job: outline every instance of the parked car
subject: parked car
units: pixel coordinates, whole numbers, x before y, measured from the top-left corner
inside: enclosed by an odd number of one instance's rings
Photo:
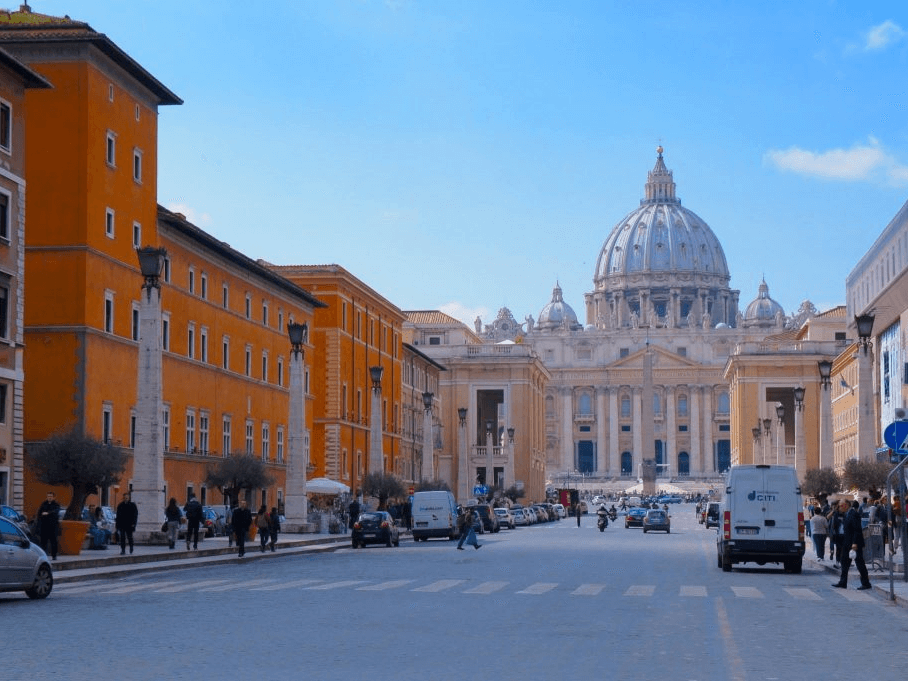
[[[712,526],[717,527],[719,526],[719,502],[709,502],[706,508],[704,518],[704,524],[707,529]]]
[[[537,505],[533,505],[530,509],[536,516],[537,522],[541,523],[549,521],[548,513],[544,507]]]
[[[45,599],[51,592],[53,585],[53,573],[46,554],[35,544],[30,541],[26,533],[10,520],[4,517],[0,517],[0,582],[0,591],[24,591],[30,599]]]
[[[0,505],[0,516],[4,517],[21,529],[32,539],[38,539],[33,537],[26,516],[17,512],[14,508],[6,505]]]
[[[505,508],[495,508],[494,512],[498,519],[500,527],[505,527],[509,529],[515,529],[515,519],[511,512]]]
[[[205,506],[203,509],[203,524],[205,528],[206,537],[223,536],[226,532],[226,523],[224,515],[212,506]]]
[[[567,517],[567,512],[563,504],[557,503],[559,504],[553,504],[553,508],[558,515],[562,519]]]
[[[648,510],[641,507],[635,507],[630,509],[629,509],[625,518],[625,528],[636,527],[643,527],[643,519]]]
[[[528,517],[523,507],[509,509],[513,518],[514,523],[515,527],[517,525],[526,526],[530,524]]]
[[[650,531],[664,531],[670,534],[670,516],[666,511],[662,510],[651,509],[644,515],[642,526],[644,534]]]
[[[479,515],[480,525],[480,533],[487,532],[495,533],[500,531],[500,524],[498,518],[493,511],[489,504],[477,504],[471,507],[475,514]]]
[[[368,543],[384,543],[387,547],[399,546],[400,539],[398,527],[389,513],[382,511],[370,511],[361,514],[354,524],[352,532],[352,548],[364,547]]]

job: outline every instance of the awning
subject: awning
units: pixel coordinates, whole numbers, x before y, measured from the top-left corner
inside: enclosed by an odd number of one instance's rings
[[[323,477],[308,480],[306,483],[306,493],[336,495],[349,493],[350,488],[343,483]]]

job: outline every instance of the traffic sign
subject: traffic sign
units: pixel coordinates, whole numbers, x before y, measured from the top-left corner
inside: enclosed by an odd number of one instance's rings
[[[908,455],[908,420],[903,421],[896,421],[887,426],[884,432],[884,440],[889,447],[900,454]]]
[[[487,493],[487,488],[483,485],[476,485],[473,489],[473,494],[476,495],[483,495]]]

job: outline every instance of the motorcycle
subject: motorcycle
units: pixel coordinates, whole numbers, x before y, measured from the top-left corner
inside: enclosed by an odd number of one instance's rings
[[[609,520],[613,522],[617,520],[617,511],[613,509],[609,510],[608,515]]]
[[[599,514],[598,519],[598,528],[601,533],[608,525],[608,517],[604,512],[603,514]]]

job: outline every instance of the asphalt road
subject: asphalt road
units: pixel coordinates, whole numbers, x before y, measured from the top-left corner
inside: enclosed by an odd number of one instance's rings
[[[264,561],[166,571],[133,577],[58,585],[48,600],[35,603],[18,594],[0,594],[0,619],[11,633],[0,677],[32,681],[51,678],[136,679],[258,678],[263,679],[544,679],[567,678],[722,680],[872,678],[876,681],[904,678],[908,611],[866,591],[831,589],[831,575],[808,567],[800,575],[785,574],[778,567],[738,568],[727,574],[716,566],[714,532],[696,524],[692,505],[672,507],[672,534],[648,533],[614,524],[601,534],[590,514],[578,529],[573,519],[480,537],[483,549],[458,551],[451,541],[403,542],[398,549],[380,546]]]

